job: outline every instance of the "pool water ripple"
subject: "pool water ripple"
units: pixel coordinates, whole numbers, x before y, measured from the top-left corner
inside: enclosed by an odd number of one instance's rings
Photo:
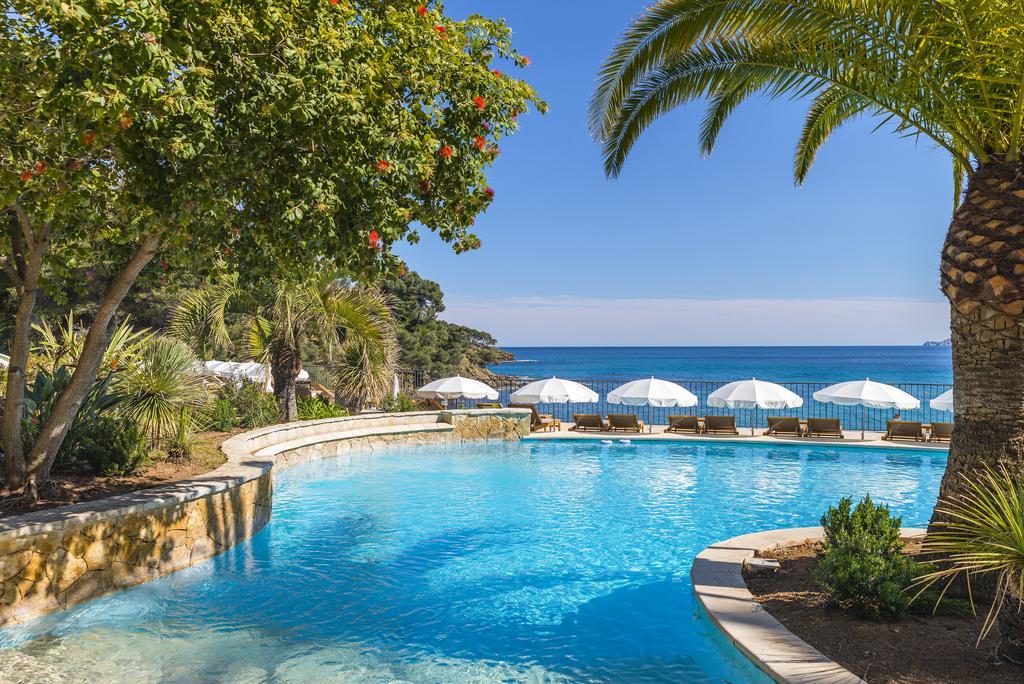
[[[893,507],[909,526],[926,523],[945,463],[945,454],[835,447],[690,443],[523,442],[394,448],[304,465],[277,476],[272,522],[253,539],[220,556],[174,575],[0,632],[0,680],[13,681],[33,663],[107,681],[236,682],[696,681],[759,682],[765,678],[720,638],[694,601],[687,573],[694,555],[711,542],[756,530],[816,524],[825,506],[843,495],[868,493]]]

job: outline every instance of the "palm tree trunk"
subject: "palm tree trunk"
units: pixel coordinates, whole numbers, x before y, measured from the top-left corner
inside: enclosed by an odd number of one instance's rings
[[[1014,596],[1012,591],[1008,591],[1005,601],[1000,611],[998,620],[1000,636],[1000,641],[997,651],[1000,657],[1016,664],[1024,665],[1024,604],[1022,604],[1022,597]]]
[[[301,370],[301,358],[300,351],[287,345],[275,343],[272,347],[271,354],[271,375],[274,385],[273,389],[279,410],[279,417],[282,422],[291,422],[298,419],[296,392],[296,380]]]
[[[954,215],[942,254],[941,273],[942,287],[950,302],[954,384],[955,427],[951,443],[948,464],[941,484],[940,497],[949,499],[964,494],[966,482],[984,468],[1003,464],[1013,473],[1024,475],[1024,163],[993,161],[981,165],[969,182],[965,199]],[[940,513],[934,512],[932,522],[940,520]]]

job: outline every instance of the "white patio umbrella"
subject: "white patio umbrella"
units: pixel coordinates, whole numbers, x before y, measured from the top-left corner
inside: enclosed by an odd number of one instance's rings
[[[920,408],[920,401],[911,395],[893,386],[864,379],[866,380],[849,381],[832,385],[814,393],[813,398],[817,401],[824,403],[832,403],[838,405],[860,405],[862,409],[862,440],[864,437],[866,408],[887,409],[912,410]]]
[[[481,399],[498,400],[499,392],[484,383],[474,379],[455,376],[433,381],[415,391],[417,396],[428,399],[440,399],[446,401],[453,399]]]
[[[653,377],[649,379],[638,380],[622,384],[607,395],[607,400],[610,404],[648,407],[648,427],[652,431],[651,416],[651,408],[655,407],[662,408],[696,406],[699,402],[698,397],[683,387],[675,383],[657,379]]]
[[[755,379],[738,381],[727,384],[719,388],[710,394],[707,399],[708,406],[721,408],[726,407],[733,409],[750,409],[779,410],[799,407],[803,405],[803,399],[798,395],[778,384],[763,381],[759,381]],[[752,420],[751,434],[754,435],[754,420]]]
[[[598,401],[598,394],[589,388],[579,383],[554,377],[548,379],[540,380],[530,383],[513,392],[510,397],[510,402],[515,403],[535,404],[544,403],[593,403]]]
[[[953,390],[951,389],[936,397],[930,400],[929,405],[935,410],[953,413]]]

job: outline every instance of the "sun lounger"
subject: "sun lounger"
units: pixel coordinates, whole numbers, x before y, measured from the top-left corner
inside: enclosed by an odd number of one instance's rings
[[[612,431],[634,432],[639,433],[643,431],[644,423],[638,420],[637,416],[633,414],[608,414],[608,427]]]
[[[687,432],[697,434],[702,431],[698,416],[668,416],[669,424],[665,432],[677,432],[682,433]]]
[[[500,403],[478,402],[475,406],[475,408],[480,409],[499,409],[503,408]]]
[[[887,430],[885,436],[881,439],[888,440],[892,440],[903,439],[917,441],[926,441],[923,430],[922,423],[914,421],[890,420],[887,423]]]
[[[436,400],[425,399],[417,401],[414,407],[416,411],[438,411],[445,410],[444,406]]]
[[[839,418],[808,418],[805,436],[812,437],[835,437],[843,440],[844,435]]]
[[[947,442],[951,440],[954,424],[955,423],[943,422],[932,422],[928,442]]]
[[[560,420],[548,414],[538,414],[536,406],[528,404],[509,404],[509,408],[515,408],[530,409],[531,413],[531,431],[547,431],[551,430],[558,431],[561,425]]]
[[[778,435],[800,436],[802,433],[801,423],[798,417],[767,417],[768,429],[763,434],[767,436]]]
[[[570,429],[574,431],[593,431],[602,432],[608,430],[608,426],[602,418],[597,414],[573,414],[574,425]]]
[[[735,416],[706,416],[704,420],[705,428],[703,432],[713,434],[739,434],[737,429]]]

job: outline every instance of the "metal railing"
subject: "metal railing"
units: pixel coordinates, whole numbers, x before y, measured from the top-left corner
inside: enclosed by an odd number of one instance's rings
[[[735,415],[739,426],[766,427],[768,416],[796,416],[802,419],[817,417],[840,418],[844,430],[860,430],[863,417],[865,430],[884,431],[886,420],[892,418],[896,410],[864,409],[859,406],[841,406],[816,402],[812,394],[834,383],[820,382],[777,382],[805,400],[801,407],[784,411],[740,410],[709,407],[706,402],[708,395],[729,381],[695,380],[664,378],[683,386],[699,398],[699,405],[686,408],[656,408],[608,404],[607,394],[624,383],[636,378],[617,380],[605,379],[599,380],[573,379],[598,393],[600,401],[593,403],[539,404],[538,410],[552,415],[564,421],[572,421],[572,413],[633,414],[650,424],[667,424],[669,415]],[[921,401],[920,409],[899,411],[901,419],[926,423],[952,421],[951,414],[930,408],[930,400],[951,389],[952,385],[924,383],[891,383]],[[509,376],[498,378],[487,383],[499,391],[501,404],[508,405],[511,392],[532,381]],[[415,390],[434,379],[422,371],[399,371],[401,390],[414,397]],[[480,402],[467,400],[459,402],[458,406],[471,408]]]

